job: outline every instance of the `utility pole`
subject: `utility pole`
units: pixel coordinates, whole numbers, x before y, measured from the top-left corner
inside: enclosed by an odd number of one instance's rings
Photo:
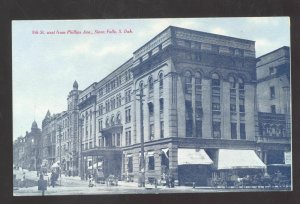
[[[59,155],[60,159],[60,166],[59,164],[60,168],[59,167],[60,171],[59,169],[60,182],[60,187],[61,185],[61,173],[62,169],[61,156],[61,150],[62,150],[61,145],[61,135],[62,137],[61,132],[61,125],[59,125],[59,141],[60,149],[59,153],[60,153]]]
[[[145,167],[144,150],[144,135],[143,118],[143,96],[144,96],[141,90],[143,89],[140,89],[140,94],[138,94],[140,103],[140,125],[141,139],[140,137],[141,143],[141,187],[145,187]]]

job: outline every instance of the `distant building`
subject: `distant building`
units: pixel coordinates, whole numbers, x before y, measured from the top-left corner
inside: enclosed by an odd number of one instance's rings
[[[26,132],[26,134],[23,138],[22,136],[17,139],[14,143],[14,148],[13,146],[14,154],[14,165],[30,170],[39,170],[42,162],[41,143],[41,131],[38,127],[36,121],[34,121],[31,128],[31,132]]]

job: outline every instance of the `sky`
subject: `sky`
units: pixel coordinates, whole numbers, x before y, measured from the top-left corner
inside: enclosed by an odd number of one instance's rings
[[[24,136],[31,128],[32,123],[35,119],[40,129],[43,120],[48,110],[51,114],[61,112],[67,109],[67,97],[75,79],[79,83],[79,91],[84,89],[94,82],[98,82],[129,59],[136,50],[170,25],[196,30],[255,41],[256,55],[258,57],[283,46],[290,46],[290,23],[288,17],[253,17],[249,18],[210,18],[142,19],[86,20],[55,20],[12,21],[12,45],[13,109],[13,140],[20,136]],[[107,33],[108,30],[112,31],[113,29],[117,32],[121,29],[121,33]],[[77,32],[82,34],[68,34],[68,31]],[[106,32],[96,34],[94,30]],[[84,31],[89,31],[94,34],[85,34]],[[124,33],[124,29],[132,32]]]

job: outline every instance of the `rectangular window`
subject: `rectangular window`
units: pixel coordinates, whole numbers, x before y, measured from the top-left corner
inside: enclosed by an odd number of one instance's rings
[[[213,124],[213,137],[216,138],[221,138],[221,122],[218,122],[214,121]]]
[[[133,160],[132,156],[130,157],[128,157],[128,173],[132,173],[133,171]]]
[[[121,138],[120,133],[117,133],[117,145],[115,145],[119,147],[120,145],[120,136]]]
[[[271,105],[271,113],[276,113],[276,106],[275,105]]]
[[[271,87],[270,88],[270,98],[273,99],[275,98],[275,87],[273,86]]]
[[[196,120],[196,137],[197,137],[201,138],[202,136],[202,121],[200,120]]]
[[[127,131],[125,134],[126,146],[131,145],[131,131]]]
[[[192,102],[187,100],[185,101],[186,115],[186,119],[192,119],[193,115],[193,113]]]
[[[245,106],[243,105],[241,105],[239,106],[240,112],[244,113],[245,111]]]
[[[125,109],[125,122],[127,123],[131,122],[131,109],[127,109],[126,111]]]
[[[230,104],[230,111],[235,112],[236,112],[236,104]]]
[[[99,91],[99,96],[101,97],[103,94],[103,88],[100,88]]]
[[[164,121],[161,121],[160,124],[160,138],[164,138]]]
[[[92,142],[89,142],[89,147],[91,150],[92,146]]]
[[[186,137],[192,137],[193,127],[193,121],[191,120],[186,120]]]
[[[99,132],[101,132],[103,125],[102,127],[103,123],[102,125],[102,120],[99,120]]]
[[[154,112],[154,108],[153,103],[148,103],[149,115],[151,117],[153,117]]]
[[[246,139],[246,136],[245,125],[246,124],[242,123],[240,125],[240,138],[242,139]]]
[[[237,124],[235,123],[231,123],[231,139],[237,139]]]
[[[274,67],[270,67],[269,69],[269,73],[270,75],[275,74],[275,68]]]
[[[212,110],[220,110],[220,104],[218,103],[212,103]]]
[[[149,156],[148,159],[148,170],[154,170],[155,168],[155,161],[154,156]]]
[[[149,130],[150,128],[149,140],[153,140],[154,138],[154,124],[150,124]]]
[[[162,98],[160,98],[160,113],[162,114],[164,110],[164,99]]]

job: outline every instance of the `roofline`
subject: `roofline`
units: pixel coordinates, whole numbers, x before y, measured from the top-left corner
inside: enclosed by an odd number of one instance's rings
[[[177,29],[185,30],[190,31],[197,33],[200,33],[214,36],[221,37],[234,40],[242,41],[246,41],[250,42],[255,43],[255,41],[247,39],[235,37],[233,37],[225,35],[218,34],[212,33],[201,31],[195,30],[184,28],[173,26],[169,26],[169,27]]]
[[[104,81],[110,76],[112,75],[124,66],[128,63],[130,63],[128,62],[134,58],[132,57],[126,61],[122,64],[109,74],[105,77],[99,81],[94,83],[97,83],[97,85]]]
[[[290,52],[290,47],[288,46],[283,46],[279,48],[277,48],[277,49],[262,55],[258,57],[256,57],[258,58],[256,59],[261,58],[270,54],[276,52],[281,49],[289,49]]]
[[[150,43],[152,41],[157,37],[170,28],[173,29],[177,29],[182,30],[191,31],[195,33],[201,33],[203,34],[215,36],[229,39],[234,40],[242,41],[246,42],[245,41],[253,43],[255,43],[255,41],[241,38],[234,37],[223,35],[212,33],[205,32],[201,31],[195,30],[184,28],[173,26],[171,25],[169,26],[159,33],[152,38],[148,41],[135,51],[132,53],[135,54],[140,50],[146,45]],[[172,38],[172,33],[171,36]]]

